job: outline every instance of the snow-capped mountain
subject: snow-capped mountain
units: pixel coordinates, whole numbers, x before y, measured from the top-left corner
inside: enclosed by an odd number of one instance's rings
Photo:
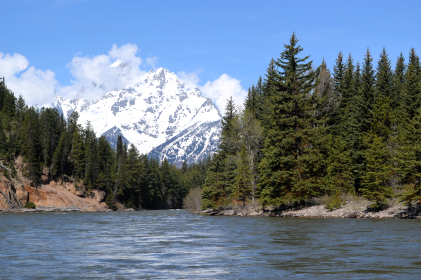
[[[116,145],[118,133],[122,135],[123,141],[134,144],[141,153],[147,153],[153,157],[158,157],[161,161],[165,157],[178,165],[184,160],[190,163],[195,162],[216,150],[221,129],[221,115],[210,99],[203,97],[198,88],[185,86],[174,73],[159,67],[156,71],[150,71],[142,76],[131,86],[109,92],[98,100],[74,99],[69,100],[59,96],[43,107],[55,107],[67,118],[75,110],[80,113],[79,123],[83,125],[90,121],[98,137],[104,135],[112,145]],[[119,62],[112,66],[129,67],[123,63]]]

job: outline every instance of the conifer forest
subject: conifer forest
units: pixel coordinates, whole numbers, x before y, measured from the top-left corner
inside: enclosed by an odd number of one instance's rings
[[[61,177],[82,182],[89,189],[105,190],[108,207],[114,208],[117,201],[128,207],[151,209],[183,207],[183,198],[193,193],[200,194],[202,209],[259,203],[264,206],[278,206],[291,203],[299,205],[312,198],[326,195],[339,198],[343,193],[361,195],[371,202],[374,209],[382,208],[389,198],[396,197],[408,205],[421,199],[421,62],[413,47],[406,55],[393,56],[394,64],[384,48],[375,65],[369,48],[362,59],[339,53],[331,71],[324,61],[319,65],[302,55],[303,50],[296,35],[292,34],[288,43],[284,44],[279,58],[271,60],[266,71],[249,90],[244,104],[234,104],[232,98],[226,102],[218,151],[207,159],[191,165],[184,163],[180,169],[166,160],[162,162],[139,153],[133,145],[127,146],[120,137],[114,150],[105,137],[97,138],[89,121],[85,126],[78,125],[78,112],[73,112],[67,120],[56,109],[28,107],[22,97],[16,98],[5,84],[0,88],[0,158],[11,167],[18,154],[23,156],[26,163],[25,175],[37,183],[43,167],[49,167],[52,177]]]

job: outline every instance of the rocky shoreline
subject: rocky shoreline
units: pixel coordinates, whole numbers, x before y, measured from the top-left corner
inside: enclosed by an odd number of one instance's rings
[[[0,213],[20,213],[39,212],[79,212],[87,210],[85,208],[67,207],[50,207],[46,206],[48,207],[37,207],[33,209],[23,208],[4,209],[0,209]]]
[[[286,207],[252,207],[248,206],[244,207],[239,207],[239,206],[220,209],[212,209],[200,210],[192,213],[214,216],[237,216],[260,217],[283,217],[306,218],[349,218],[372,219],[421,219],[421,208],[419,205],[410,209],[400,203],[394,202],[384,209],[380,211],[372,211],[369,207],[368,202],[360,201],[348,202],[340,208],[331,211],[327,209],[325,205],[311,205],[300,208]]]

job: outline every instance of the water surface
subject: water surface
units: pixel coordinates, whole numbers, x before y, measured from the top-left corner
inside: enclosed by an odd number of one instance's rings
[[[421,271],[421,221],[415,220],[308,219],[292,218],[215,217],[192,215],[182,210],[160,211],[93,213],[34,213],[0,214],[0,279],[143,279],[147,278],[198,279],[274,279],[278,278],[363,279],[419,279]]]

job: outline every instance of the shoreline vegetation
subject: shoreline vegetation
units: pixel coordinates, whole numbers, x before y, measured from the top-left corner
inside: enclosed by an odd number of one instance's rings
[[[234,215],[298,217],[417,218],[421,205],[421,62],[414,48],[410,49],[407,60],[402,53],[397,57],[395,68],[384,47],[375,66],[369,48],[360,63],[354,61],[350,53],[347,59],[340,51],[331,73],[324,60],[319,64],[309,60],[310,56],[302,56],[302,49],[294,32],[277,60],[271,59],[264,78],[260,77],[249,89],[243,104],[234,104],[232,97],[228,99],[222,119],[220,140],[217,152],[190,165],[185,162],[170,163],[167,159],[160,161],[140,154],[135,147],[124,142],[121,135],[117,135],[115,148],[104,136],[97,138],[89,121],[84,128],[78,122],[79,116],[75,110],[66,118],[55,109],[27,107],[21,95],[18,100],[2,81],[0,88],[0,208],[22,208],[25,203],[33,202],[38,206],[71,207],[84,208],[89,203],[88,211],[135,209],[172,209],[177,208],[200,209],[197,213],[213,215]]]
[[[249,88],[247,97],[242,105],[234,104],[233,99],[227,100],[222,122],[222,130],[218,150],[212,159],[201,193],[201,205],[190,203],[203,214],[296,217],[417,218],[421,203],[421,64],[415,49],[411,47],[407,60],[402,53],[397,57],[395,68],[384,47],[375,66],[371,52],[368,48],[361,63],[355,62],[350,53],[347,58],[340,51],[331,73],[324,60],[319,64],[302,55],[303,50],[294,32],[286,44],[278,59],[272,59],[263,78]],[[187,197],[189,201],[194,201],[194,194],[191,190]]]
[[[192,214],[208,215],[213,216],[232,216],[255,217],[310,218],[347,218],[370,219],[421,219],[421,207],[417,206],[413,208],[408,208],[407,206],[400,203],[392,203],[386,208],[382,210],[376,210],[369,207],[370,202],[366,201],[355,201],[351,202],[347,202],[340,208],[332,210],[327,209],[325,205],[313,205],[311,204],[298,207],[288,206],[278,207],[244,206],[236,206],[217,209],[210,209],[191,211]]]

